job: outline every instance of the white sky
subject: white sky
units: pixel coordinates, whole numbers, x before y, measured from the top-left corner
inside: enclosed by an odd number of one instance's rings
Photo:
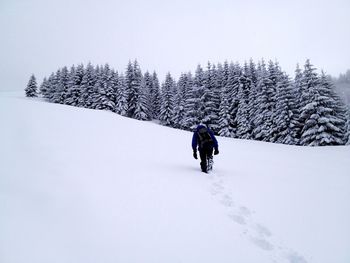
[[[207,61],[222,62],[226,59],[242,63],[252,57],[256,62],[259,58],[278,60],[285,71],[293,75],[296,63],[303,64],[308,57],[314,65],[332,75],[337,75],[350,68],[350,0],[344,0],[296,0],[292,1],[274,0],[259,1],[255,0],[181,0],[177,1],[151,0],[144,1],[138,0],[115,1],[101,0],[0,0],[0,90],[24,89],[32,72],[39,80],[61,67],[90,61],[94,64],[103,64],[107,62],[118,71],[124,71],[129,59],[138,59],[143,70],[158,71],[161,81],[169,70],[176,78],[181,72],[190,70],[194,71],[197,64],[206,65]]]

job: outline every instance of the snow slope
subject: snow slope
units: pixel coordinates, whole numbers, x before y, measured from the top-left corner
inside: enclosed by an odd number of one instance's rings
[[[198,161],[192,158],[191,133],[160,126],[150,122],[142,122],[122,117],[109,112],[91,110],[53,104],[11,93],[0,93],[0,262],[4,263],[123,262],[228,262],[247,263],[282,262],[299,263],[308,262],[327,263],[331,262],[344,263],[350,262],[350,146],[313,148],[288,146],[218,137],[221,154],[215,157],[214,171],[208,175],[200,173]]]

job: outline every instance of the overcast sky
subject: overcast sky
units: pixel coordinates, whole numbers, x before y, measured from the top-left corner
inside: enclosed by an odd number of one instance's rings
[[[182,72],[190,70],[194,71],[198,63],[205,65],[209,60],[215,63],[227,60],[242,63],[252,57],[256,61],[261,58],[279,61],[282,68],[292,75],[297,62],[303,65],[308,57],[314,65],[332,75],[337,75],[350,68],[350,0],[294,0],[290,1],[276,0],[259,1],[255,0],[182,0],[176,1],[154,0],[128,0],[124,1],[92,0],[0,0],[0,90],[24,89],[31,73],[35,74],[40,82],[43,77],[65,65],[84,63],[103,64],[107,62],[117,71],[124,71],[129,60],[137,58],[143,70],[158,71],[161,81],[169,70],[176,78]]]

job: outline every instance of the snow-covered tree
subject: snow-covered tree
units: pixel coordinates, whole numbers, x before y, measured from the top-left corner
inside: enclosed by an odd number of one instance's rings
[[[226,60],[223,65],[222,74],[222,76],[221,81],[222,87],[226,86],[229,76],[230,68],[230,66],[227,60]],[[232,63],[231,64],[232,66]]]
[[[251,121],[254,125],[252,133],[253,138],[257,140],[270,141],[272,132],[273,124],[273,114],[275,106],[275,89],[272,81],[267,74],[266,76],[260,79],[257,85],[257,103],[256,110],[253,117]]]
[[[224,86],[221,96],[220,111],[218,123],[218,130],[219,128],[218,134],[221,136],[230,137],[232,136],[231,131],[230,123],[231,121],[231,117],[229,104],[228,99],[228,91],[227,93]]]
[[[315,124],[315,131],[316,135],[315,140],[310,143],[309,141],[309,145],[325,146],[323,145],[341,145],[345,144],[344,137],[345,139],[346,130],[345,107],[341,103],[341,101],[336,94],[333,86],[329,80],[323,72],[320,78],[320,83],[317,88],[317,92],[315,95],[315,103],[317,103],[317,110],[314,114],[314,116],[309,119],[317,119],[317,124]],[[305,142],[306,137],[304,134],[303,138]],[[312,133],[311,129],[307,130]]]
[[[160,91],[160,86],[157,74],[156,72],[153,72],[152,77],[152,90],[151,94],[152,116],[154,119],[159,119],[160,109],[161,102]]]
[[[256,65],[253,60],[252,57],[249,62],[249,66],[248,67],[249,71],[248,72],[248,76],[251,80],[252,82],[252,86],[256,86],[258,81],[258,76],[257,72]]]
[[[300,98],[300,105],[302,109],[304,107],[313,100],[316,87],[319,85],[319,78],[316,72],[316,70],[310,62],[308,59],[305,63],[304,68],[304,72],[303,70],[300,80],[299,78],[300,86],[300,93],[301,91]]]
[[[111,70],[108,64],[105,64],[105,65],[102,69],[99,81],[100,81],[98,89],[97,88],[98,94],[98,100],[96,100],[97,105],[96,106],[97,109],[107,110],[110,111],[114,111],[115,109],[115,90],[112,81],[113,72]]]
[[[300,116],[299,121],[302,127],[301,131],[300,144],[303,145],[317,146],[315,142],[316,138],[316,132],[318,128],[317,120],[318,120],[317,108],[318,92],[317,88],[320,83],[316,70],[311,64],[309,60],[307,60],[304,66],[304,70],[302,76],[300,90],[301,88],[300,107]]]
[[[116,107],[115,112],[123,116],[125,116],[127,115],[127,111],[128,107],[126,88],[127,89],[126,81],[124,75],[121,74],[120,76],[117,75],[115,76],[117,80],[116,85],[117,83],[116,96],[116,101],[115,103]]]
[[[188,92],[189,88],[188,83],[188,75],[183,73],[181,75],[177,84],[177,92],[175,97],[174,114],[174,127],[177,128],[184,129],[186,128],[183,122],[185,118],[185,105],[186,99],[188,96]]]
[[[296,103],[294,87],[291,83],[287,76],[283,76],[285,77],[279,81],[277,85],[277,93],[276,98],[277,102],[275,112],[274,110],[273,116],[277,129],[275,135],[275,142],[293,145],[296,145],[298,141],[298,138],[294,128],[297,123],[297,119],[299,117],[295,115],[295,111],[297,106]]]
[[[193,83],[193,78],[191,72],[187,72],[184,85],[186,86],[186,91],[184,99],[184,114],[182,120],[180,120],[180,127],[183,129],[187,130],[191,130],[197,125],[199,121],[198,118],[197,109],[199,101],[199,99],[196,94],[197,89],[195,87]]]
[[[128,111],[127,115],[133,118],[135,115],[135,111],[138,106],[137,105],[139,102],[140,91],[142,78],[142,73],[137,61],[135,59],[134,63],[129,62],[127,69],[125,78],[126,78],[127,89],[128,103]]]
[[[251,137],[251,129],[249,117],[249,94],[251,87],[252,84],[250,79],[243,75],[243,76],[240,77],[240,83],[238,91],[238,100],[239,98],[237,113],[236,117],[237,129],[236,134],[237,138],[246,139],[250,139]]]
[[[56,94],[57,98],[55,102],[57,103],[64,104],[65,96],[66,98],[69,86],[69,72],[67,68],[68,67],[64,67],[57,73],[58,77],[58,85],[56,90]]]
[[[196,86],[194,80],[191,74],[189,72],[188,79],[188,86],[187,95],[185,101],[185,113],[184,120],[182,124],[183,127],[188,130],[193,130],[200,122],[202,118],[201,117],[199,110],[200,102],[202,94],[202,89],[198,87],[198,83]]]
[[[78,105],[81,107],[90,108],[92,108],[94,96],[94,87],[96,80],[95,70],[92,64],[90,63],[89,63],[86,68],[82,79],[80,87],[81,91],[81,95],[79,99]]]
[[[203,116],[201,122],[207,124],[213,131],[217,131],[218,129],[217,124],[218,120],[217,109],[217,104],[215,100],[214,94],[214,90],[216,89],[215,77],[214,72],[212,68],[212,65],[208,62],[207,70],[203,73],[203,94],[201,98],[202,112]]]
[[[159,118],[162,124],[168,126],[172,126],[173,122],[174,102],[174,86],[175,84],[173,79],[170,73],[169,72],[166,76],[165,82],[162,84],[161,99],[161,105]]]
[[[30,78],[26,88],[25,89],[25,93],[27,97],[37,97],[38,95],[37,90],[38,90],[36,78],[33,73]]]
[[[143,76],[143,82],[142,84],[146,94],[147,106],[149,113],[148,113],[151,119],[153,119],[153,107],[152,103],[153,93],[152,95],[153,90],[153,86],[152,75],[147,71],[146,71]]]
[[[225,79],[223,65],[220,63],[218,63],[216,69],[215,78],[217,90],[216,91],[218,94],[221,100],[221,94],[222,88],[226,86],[226,81]],[[220,106],[220,102],[219,100],[219,104]]]
[[[65,104],[73,106],[78,106],[79,104],[79,100],[81,93],[80,85],[84,75],[84,67],[82,63],[75,68],[73,65],[72,67],[69,74],[70,76],[68,88],[65,98],[64,103]]]
[[[302,124],[299,122],[301,121],[300,116],[301,111],[302,107],[301,105],[302,95],[301,97],[302,91],[302,87],[301,89],[303,77],[303,73],[299,66],[299,64],[298,63],[296,67],[294,80],[292,83],[294,93],[293,94],[294,98],[295,108],[293,111],[294,115],[297,118],[293,120],[294,124],[292,128],[292,134],[293,132],[295,138],[297,138],[296,144],[299,144],[299,142],[301,135]]]
[[[139,95],[134,114],[134,118],[140,120],[150,120],[151,118],[149,106],[149,87],[146,87],[146,83],[144,79],[142,79],[140,88],[139,89]]]
[[[240,84],[240,78],[242,74],[242,70],[238,64],[232,64],[229,66],[228,77],[226,81],[226,85],[222,87],[221,93],[222,99],[222,101],[225,96],[226,97],[228,101],[229,109],[229,114],[230,118],[228,120],[229,126],[229,130],[230,132],[232,137],[237,137],[237,113],[238,109],[239,101],[238,93]],[[223,100],[222,103],[224,103]],[[223,106],[222,104],[221,107]]]
[[[46,89],[47,89],[45,93],[43,93],[44,98],[48,99],[49,102],[52,102],[52,96],[54,93],[54,83],[56,80],[56,75],[53,73],[51,73],[47,80],[47,84]]]
[[[40,86],[39,91],[41,95],[45,98],[48,98],[49,88],[50,90],[49,83],[49,82],[47,78],[45,76],[43,80],[43,81]]]
[[[95,73],[95,78],[93,90],[93,96],[91,106],[92,109],[100,109],[101,93],[103,93],[103,79],[102,75],[103,73],[101,69],[100,71],[100,67],[97,67]]]
[[[54,75],[53,73],[53,77],[49,79],[50,93],[49,98],[50,102],[57,103],[61,103],[61,99],[63,91],[62,89],[62,85],[60,84],[61,80],[61,69],[58,69]]]
[[[204,121],[206,112],[206,106],[205,102],[206,98],[204,82],[204,71],[200,64],[199,66],[198,64],[196,71],[195,72],[194,81],[194,85],[198,98],[198,104],[196,108],[197,110],[198,121],[201,123]]]

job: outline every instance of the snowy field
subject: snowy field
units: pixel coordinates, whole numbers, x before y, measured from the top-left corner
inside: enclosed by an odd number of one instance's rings
[[[38,99],[28,99],[19,93],[2,93],[0,99],[0,263],[74,263],[159,262],[176,263],[217,262],[256,263],[273,262],[306,263],[350,263],[350,146],[310,148],[280,145],[218,137],[220,154],[215,157],[214,171],[208,175],[200,172],[199,162],[192,158],[191,133],[122,117],[109,112],[77,108],[47,103]]]

